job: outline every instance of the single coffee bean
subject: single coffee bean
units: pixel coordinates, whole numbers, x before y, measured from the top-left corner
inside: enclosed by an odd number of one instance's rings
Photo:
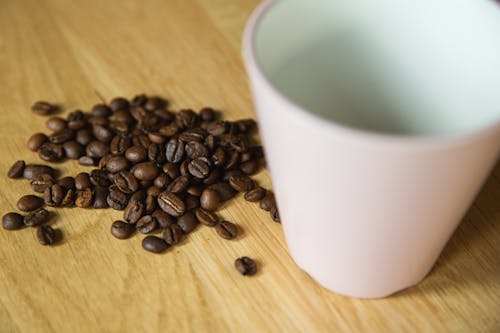
[[[172,179],[174,179],[181,175],[180,174],[179,167],[174,163],[168,162],[163,165],[163,172],[164,172]]]
[[[108,178],[108,174],[105,170],[95,169],[90,172],[90,176],[89,177],[92,184],[96,186],[101,186],[105,187],[110,185],[111,183],[110,179]]]
[[[188,169],[190,174],[197,178],[201,179],[205,178],[209,175],[211,166],[209,160],[205,157],[200,157],[191,161],[188,165]]]
[[[75,188],[78,190],[82,190],[84,189],[92,186],[92,183],[91,183],[89,174],[85,172],[81,172],[76,175],[74,179],[75,179]]]
[[[188,143],[191,142],[203,143],[205,138],[207,134],[206,131],[200,128],[193,128],[180,133],[179,138],[181,140]],[[189,143],[185,145],[186,153],[192,148],[195,148],[196,145],[193,147],[188,148]],[[200,146],[201,149],[206,150],[206,148],[201,148]],[[193,158],[200,157],[202,156],[197,156]]]
[[[195,214],[198,221],[204,225],[213,227],[214,226],[219,222],[219,220],[218,216],[214,213],[210,211],[208,211],[202,208],[199,208],[195,210]]]
[[[174,218],[160,209],[156,209],[152,214],[152,218],[156,220],[157,224],[161,229],[166,228],[175,222]]]
[[[49,206],[54,207],[60,206],[65,194],[65,192],[63,188],[59,185],[55,184],[45,190],[44,193],[44,198],[45,204]]]
[[[24,169],[23,174],[23,178],[31,180],[32,179],[36,176],[39,175],[44,174],[48,174],[54,177],[55,173],[55,171],[52,167],[44,165],[32,164],[27,164]]]
[[[68,114],[67,119],[67,127],[74,130],[78,130],[86,126],[87,125],[87,121],[86,116],[81,110],[76,110]]]
[[[267,191],[263,188],[259,186],[245,193],[244,198],[246,200],[250,202],[257,202],[264,198],[264,195],[265,197]]]
[[[14,230],[21,229],[24,225],[23,220],[23,216],[17,213],[13,212],[10,212],[2,216],[2,224],[4,229],[9,230]]]
[[[114,173],[116,173],[127,169],[128,167],[128,162],[125,157],[121,156],[111,156],[107,162],[106,164],[106,168],[109,172]]]
[[[140,146],[132,146],[125,151],[125,155],[126,159],[133,163],[138,163],[144,161],[147,157],[147,151],[144,147]]]
[[[18,160],[11,166],[7,174],[9,178],[19,178],[23,176],[24,170],[26,165],[25,161],[21,160]]]
[[[109,129],[103,126],[99,125],[95,125],[93,126],[92,127],[92,132],[95,138],[101,142],[107,143],[111,141],[112,140],[114,136],[113,132]]]
[[[209,211],[214,211],[218,209],[222,201],[220,196],[218,192],[212,189],[207,188],[203,191],[200,198],[200,203],[202,208]]]
[[[117,97],[110,101],[110,103],[109,106],[112,111],[115,112],[119,110],[128,109],[130,105],[128,100],[122,97]]]
[[[74,205],[75,201],[75,193],[74,189],[70,189],[72,188],[68,189],[67,189],[62,200],[60,205],[64,207],[70,207]]]
[[[136,229],[140,232],[144,234],[147,234],[152,232],[157,228],[157,224],[156,219],[155,219],[150,215],[145,215],[138,220],[136,224]]]
[[[132,193],[136,192],[139,188],[139,183],[137,179],[131,172],[127,171],[122,171],[114,175],[113,180],[114,184],[117,186],[119,190],[125,193]]]
[[[162,191],[162,189],[158,187],[154,186],[149,186],[147,190],[147,195],[150,196],[157,197]]]
[[[31,188],[36,192],[40,193],[44,193],[45,190],[55,184],[55,182],[52,176],[48,174],[42,174],[33,177],[30,183]]]
[[[166,142],[166,140],[167,138],[160,133],[158,132],[149,132],[148,134],[148,138],[150,139],[152,143],[156,144],[161,145]]]
[[[229,156],[224,167],[226,170],[230,170],[237,167],[239,162],[239,154],[237,151],[233,151]]]
[[[154,184],[156,188],[162,189],[164,188],[172,182],[171,178],[165,173],[162,173],[154,179]]]
[[[185,204],[178,196],[168,191],[165,191],[159,194],[157,201],[161,209],[172,216],[176,217],[180,216],[184,214],[186,209]]]
[[[131,224],[135,224],[143,215],[144,214],[145,206],[144,202],[137,200],[130,200],[127,205],[124,212],[124,218],[127,222]]]
[[[220,198],[222,201],[226,201],[230,199],[235,196],[237,192],[228,184],[226,183],[220,182],[211,185],[207,188],[215,191],[219,194]]]
[[[108,154],[99,159],[98,166],[99,169],[101,169],[105,170],[108,162],[113,156],[113,155]]]
[[[194,196],[190,195],[186,195],[185,198],[186,211],[192,210],[196,208],[200,207],[200,202],[199,197]]]
[[[245,256],[237,259],[235,261],[234,265],[236,269],[239,273],[243,275],[248,276],[254,275],[257,271],[257,266],[254,260]]]
[[[27,226],[33,227],[38,226],[42,224],[47,222],[49,220],[50,216],[49,212],[45,209],[44,208],[40,208],[28,214],[29,215],[24,216],[23,220],[23,224]]]
[[[104,208],[108,208],[107,197],[109,193],[108,188],[106,187],[96,186],[94,189],[94,199],[92,205],[92,207],[97,209]]]
[[[140,180],[153,180],[159,175],[160,171],[156,164],[152,162],[145,162],[137,164],[136,163],[133,173],[136,178]]]
[[[259,164],[256,160],[252,159],[245,162],[241,163],[240,162],[239,168],[241,171],[247,175],[251,175],[255,174],[258,170],[259,168]]]
[[[208,135],[205,139],[204,143],[206,147],[207,147],[210,152],[212,152],[215,150],[217,141],[216,142],[216,138],[212,135]]]
[[[36,234],[38,241],[41,245],[50,245],[54,244],[57,240],[57,236],[56,231],[51,226],[47,225],[42,225],[44,226],[39,226],[37,229]]]
[[[229,180],[229,183],[231,187],[239,192],[244,192],[252,190],[255,186],[255,182],[249,177],[245,175],[241,175],[237,176],[231,176]]]
[[[185,150],[186,154],[189,158],[194,159],[201,157],[208,157],[209,153],[207,148],[201,143],[196,141],[189,141],[185,146]]]
[[[110,144],[110,152],[115,155],[121,155],[125,154],[126,150],[131,147],[132,141],[131,143],[131,138],[120,135],[116,135],[112,140]]]
[[[238,230],[236,225],[228,221],[223,221],[221,222],[214,227],[216,231],[219,236],[225,239],[232,239],[236,237],[237,236],[237,232]]]
[[[275,206],[271,208],[270,213],[272,219],[276,222],[281,222],[280,219],[279,212],[277,208],[277,206]]]
[[[195,126],[197,124],[198,120],[198,116],[193,110],[187,109],[183,109],[185,110],[180,110],[176,115],[175,119],[176,123],[179,128],[191,128]]]
[[[192,161],[189,159],[184,159],[180,165],[179,170],[181,175],[183,176],[187,176],[191,177],[191,173],[189,171],[189,163]]]
[[[109,124],[109,119],[104,117],[103,117],[92,116],[88,118],[88,121],[91,125],[94,131],[94,126],[108,126]]]
[[[65,128],[60,131],[54,133],[49,136],[49,141],[52,143],[57,144],[61,144],[65,142],[69,141],[73,139],[76,133],[72,130],[67,128]]]
[[[126,239],[130,237],[134,232],[136,228],[132,225],[123,221],[117,220],[112,223],[111,228],[111,234],[115,237],[119,239]]]
[[[177,163],[181,161],[184,155],[184,142],[178,139],[174,138],[173,138],[167,143],[166,150],[166,157],[169,162]]]
[[[183,232],[180,226],[176,224],[172,224],[163,229],[163,238],[167,244],[171,246],[179,243],[183,236]]]
[[[189,211],[177,218],[177,223],[185,234],[189,233],[194,230],[199,223],[194,213],[190,211]]]
[[[164,98],[156,97],[149,97],[145,103],[144,102],[144,107],[146,110],[151,111],[158,109],[165,108],[167,104],[166,100],[162,99]]]
[[[175,122],[171,122],[171,123],[167,125],[160,128],[159,131],[162,135],[169,137],[171,137],[178,133],[179,129],[179,128]]]
[[[205,121],[213,121],[215,118],[215,112],[212,108],[208,107],[204,107],[199,111],[199,115],[202,120]]]
[[[45,116],[53,113],[57,111],[57,107],[45,101],[37,101],[36,103],[32,105],[31,110],[32,112],[36,114]]]
[[[87,186],[87,188],[80,190],[79,189],[76,193],[75,205],[78,207],[83,208],[89,208],[93,203],[94,198],[94,194],[91,188]]]
[[[115,189],[110,189],[107,199],[108,206],[116,210],[124,210],[128,202],[128,196],[117,188],[113,188]]]
[[[65,156],[70,159],[79,159],[84,153],[84,149],[82,145],[75,141],[68,141],[63,144],[63,148]]]
[[[64,177],[58,180],[57,183],[58,184],[66,190],[75,188],[75,180],[73,177],[69,176],[65,177]]]
[[[22,211],[27,212],[33,211],[43,206],[44,202],[43,199],[37,196],[33,195],[25,195],[18,200],[17,204],[17,208]]]
[[[93,166],[97,165],[97,163],[95,159],[89,156],[82,156],[78,159],[78,163],[81,165],[86,166]]]
[[[237,125],[240,133],[246,133],[256,128],[257,128],[257,124],[255,120],[253,119],[243,119],[236,122]]]
[[[38,154],[41,159],[45,161],[54,162],[59,162],[64,156],[64,152],[61,145],[49,142],[45,142],[47,143],[42,144],[38,150]]]
[[[223,171],[219,168],[214,168],[204,180],[203,178],[203,184],[209,185],[214,184],[220,181],[223,174]]]
[[[139,94],[135,96],[134,96],[130,104],[133,106],[142,106],[146,103],[148,99],[146,95],[144,94]]]
[[[148,156],[149,160],[153,161],[159,164],[160,164],[164,163],[166,158],[165,155],[164,150],[164,146],[159,144],[153,143],[149,145],[148,150]]]
[[[116,126],[116,124],[130,124],[134,121],[133,117],[131,115],[129,110],[125,109],[122,110],[115,111],[111,119],[114,120],[110,123],[110,127],[111,125]],[[125,130],[120,130],[123,132],[128,130],[128,125],[127,126]],[[119,128],[114,126],[115,130]]]
[[[100,158],[108,154],[109,150],[109,146],[105,143],[100,141],[92,141],[87,145],[86,150],[86,155],[93,158]]]
[[[27,144],[28,149],[32,151],[38,151],[38,150],[42,144],[48,141],[48,137],[43,133],[35,133],[28,139]]]
[[[271,211],[272,208],[277,206],[276,205],[275,199],[273,193],[268,191],[268,192],[265,196],[260,202],[260,208],[266,211]]]
[[[203,189],[204,188],[198,185],[192,185],[187,188],[186,191],[188,194],[193,196],[200,197],[202,193]]]
[[[184,192],[189,184],[189,177],[185,176],[180,176],[176,178],[166,187],[167,192],[168,191],[174,193],[179,193]]]
[[[142,241],[142,247],[147,251],[155,253],[160,253],[165,251],[169,246],[163,239],[156,236],[153,236],[149,235],[151,236],[146,236]]]
[[[208,133],[214,136],[219,136],[226,133],[228,129],[228,125],[227,122],[220,120],[219,121],[215,121],[209,124],[206,129]]]
[[[86,146],[91,142],[94,140],[91,130],[87,128],[83,128],[85,129],[81,129],[76,132],[75,141],[82,145],[82,146]]]
[[[101,117],[109,117],[112,113],[112,111],[107,105],[103,104],[96,104],[91,110],[91,112],[92,116]]]

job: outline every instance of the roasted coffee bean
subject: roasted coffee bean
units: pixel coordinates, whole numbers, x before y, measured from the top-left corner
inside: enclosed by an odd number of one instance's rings
[[[140,135],[138,135],[134,136],[132,141],[134,146],[137,146],[145,148],[147,151],[147,149],[151,143],[151,142],[147,136],[142,134]]]
[[[104,186],[102,187],[108,186],[112,183],[111,182],[108,177],[108,173],[106,171],[98,169],[93,169],[95,170],[92,170],[89,177],[92,184],[96,186]]]
[[[235,169],[231,170],[228,170],[224,171],[224,173],[222,177],[222,180],[225,182],[229,182],[230,177],[234,176],[238,176],[243,175],[243,172],[239,170]]]
[[[115,173],[120,172],[127,169],[129,165],[127,160],[125,157],[121,156],[117,155],[119,156],[111,156],[108,160],[106,164],[106,169],[111,173]]]
[[[194,159],[201,157],[208,157],[209,153],[208,150],[202,143],[194,141],[189,141],[185,146],[185,150],[186,154],[189,158]]]
[[[160,128],[158,132],[167,137],[171,137],[178,133],[179,129],[175,122],[173,122],[169,124]]]
[[[165,191],[159,194],[157,201],[161,209],[172,216],[177,217],[183,215],[186,209],[185,204],[178,196],[168,191]]]
[[[181,175],[180,174],[179,167],[174,163],[169,162],[163,165],[163,171],[172,179],[174,179]]]
[[[236,237],[238,232],[238,229],[236,225],[228,221],[223,221],[221,222],[214,227],[216,231],[219,236],[225,239],[232,239]]]
[[[277,208],[277,206],[273,206],[270,211],[270,215],[273,220],[273,221],[277,222],[281,222],[280,219],[279,212]]]
[[[128,202],[128,196],[123,192],[116,188],[112,189],[110,189],[107,199],[108,206],[116,210],[124,210]]]
[[[50,226],[48,225],[38,226],[36,233],[37,238],[38,242],[42,245],[50,245],[54,244],[57,240],[57,235],[56,230],[55,230]]]
[[[66,157],[70,159],[78,159],[84,154],[85,150],[82,145],[75,141],[68,141],[63,144],[63,149]]]
[[[87,145],[86,150],[86,155],[93,158],[100,158],[108,154],[109,150],[109,146],[105,143],[100,141],[92,141]]]
[[[200,202],[199,197],[194,196],[190,195],[185,196],[185,200],[186,210],[192,210],[199,207],[200,206]]]
[[[156,210],[157,208],[157,196],[147,195],[145,201],[145,212],[146,214],[150,214]]]
[[[79,189],[76,193],[75,205],[78,207],[83,208],[89,208],[93,203],[94,198],[94,194],[91,188],[87,186],[87,188],[80,190]]]
[[[157,109],[165,108],[167,104],[166,100],[162,99],[164,98],[156,97],[149,97],[145,103],[144,104],[145,109],[149,111],[153,111]]]
[[[153,236],[149,235],[151,236],[146,236],[142,241],[142,247],[147,251],[154,253],[160,253],[165,251],[169,246],[163,239],[156,236]]]
[[[124,123],[127,130],[128,126],[127,124],[131,124],[134,120],[130,113],[128,109],[123,109],[115,112],[113,114],[110,118],[111,118],[110,126],[114,126],[112,127],[116,129],[114,130],[118,130],[118,127],[116,127],[119,123],[121,127]]]
[[[199,208],[195,210],[195,215],[198,221],[204,225],[213,227],[214,226],[219,222],[219,220],[218,216],[214,213],[210,211],[206,210],[202,208]]]
[[[92,132],[95,138],[100,141],[106,143],[110,142],[113,138],[113,133],[111,130],[104,126],[99,125],[96,125],[92,126]]]
[[[255,186],[255,182],[249,177],[245,175],[240,175],[238,176],[234,175],[229,178],[229,183],[232,188],[239,192],[246,192],[252,190]]]
[[[65,192],[63,188],[59,185],[55,184],[45,190],[44,193],[44,200],[45,204],[49,206],[54,207],[60,206],[65,194]]]
[[[134,224],[143,216],[145,208],[144,202],[137,200],[130,200],[127,205],[124,212],[124,218],[128,223],[133,224]]]
[[[32,105],[31,110],[32,112],[36,114],[45,116],[53,113],[57,111],[57,107],[45,101],[37,101],[36,103]]]
[[[23,176],[24,170],[26,165],[25,161],[21,160],[17,160],[10,168],[7,174],[9,178],[19,178]]]
[[[223,174],[223,172],[221,169],[217,168],[214,168],[204,180],[203,178],[203,184],[210,185],[219,182]]]
[[[109,188],[105,187],[96,186],[94,189],[94,199],[92,205],[92,207],[97,209],[102,208],[107,208],[108,206],[107,201],[107,197],[109,193],[108,189]]]
[[[173,138],[167,143],[166,150],[166,157],[169,162],[177,163],[181,161],[184,155],[184,142],[181,141],[175,138]]]
[[[2,216],[2,224],[4,229],[9,230],[14,230],[21,229],[24,225],[23,220],[23,216],[17,213],[13,212],[10,212]]]
[[[186,190],[186,189],[189,184],[189,177],[185,176],[180,176],[176,178],[166,187],[167,192],[168,191],[174,193],[180,193]]]
[[[132,193],[136,192],[139,188],[139,184],[137,179],[131,172],[127,171],[122,171],[117,174],[115,174],[113,180],[114,184],[118,187],[119,190],[125,193]]]
[[[215,118],[215,112],[212,108],[208,107],[205,107],[199,111],[199,115],[202,120],[205,121],[213,121]]]
[[[266,211],[271,211],[272,208],[277,206],[276,205],[274,194],[271,192],[267,192],[267,193],[264,197],[260,202],[260,208]]]
[[[108,162],[113,156],[108,154],[99,159],[98,166],[99,169],[106,169],[106,166]]]
[[[74,205],[75,199],[75,193],[74,189],[69,189],[67,190],[66,190],[65,194],[62,200],[60,205],[64,207],[70,207]]]
[[[179,168],[180,174],[183,176],[187,176],[191,177],[191,175],[189,171],[189,163],[192,161],[189,159],[185,159],[181,164]]]
[[[37,175],[46,174],[53,176],[55,175],[55,171],[52,167],[44,165],[32,164],[27,164],[24,169],[23,174],[23,178],[31,180],[32,179]]]
[[[138,163],[143,161],[146,160],[147,156],[148,156],[147,151],[144,147],[140,146],[132,146],[125,151],[125,155],[126,159],[133,163]]]
[[[84,146],[88,145],[89,143],[93,141],[94,138],[90,129],[84,128],[85,129],[81,129],[76,132],[75,141]]]
[[[47,174],[43,174],[35,176],[31,179],[30,185],[34,192],[43,193],[46,189],[50,187],[55,183],[54,179],[51,175]]]
[[[161,173],[159,176],[154,179],[154,184],[157,188],[162,189],[164,188],[172,182],[171,178],[166,174],[165,173]]]
[[[180,110],[176,115],[175,119],[176,123],[179,128],[191,128],[195,126],[197,124],[198,120],[198,116],[193,110],[187,109],[183,109],[185,110]]]
[[[186,191],[188,194],[193,196],[200,197],[202,193],[203,189],[204,188],[198,185],[192,185],[187,188]]]
[[[157,224],[161,229],[166,228],[175,222],[174,218],[160,209],[156,209],[151,215],[156,220]]]
[[[154,186],[149,186],[147,190],[147,195],[150,196],[157,197],[162,191],[162,189],[158,187]]]
[[[23,217],[23,224],[27,226],[33,227],[38,226],[42,224],[47,222],[49,220],[50,216],[49,212],[45,209],[44,208],[40,208],[36,210]]]
[[[233,151],[229,156],[229,157],[226,162],[225,166],[224,166],[226,170],[229,170],[237,167],[239,162],[239,154],[237,151]]]
[[[110,103],[109,106],[112,111],[115,112],[119,110],[128,109],[130,105],[128,100],[122,97],[117,97],[110,101]]]
[[[139,94],[135,96],[134,96],[130,104],[133,106],[142,106],[146,103],[148,99],[146,95],[144,94]]]
[[[148,112],[142,107],[135,107],[131,109],[131,114],[134,119],[141,124],[142,127],[144,120],[146,117]]]
[[[144,162],[135,165],[133,173],[136,178],[140,180],[153,180],[159,175],[160,171],[156,164],[152,162]]]
[[[160,145],[165,143],[167,138],[160,133],[158,132],[150,132],[149,134],[148,132],[148,137],[151,141],[152,143]]]
[[[147,234],[153,232],[157,227],[157,223],[155,219],[150,215],[145,215],[138,220],[136,224],[136,229],[140,232],[144,234]]]
[[[263,188],[261,187],[257,187],[245,193],[244,198],[246,200],[250,202],[257,202],[264,198],[264,195],[265,197],[267,191]]]
[[[206,131],[205,131],[200,128],[193,128],[189,130],[187,130],[179,134],[179,139],[185,142],[196,142],[202,144],[207,134]],[[189,149],[193,148],[194,147],[188,148],[186,144],[186,152],[187,154],[187,149]],[[200,157],[202,156],[197,156]]]
[[[147,188],[151,186],[153,186],[153,180],[139,180],[139,187],[142,188]],[[131,172],[133,172],[132,169]]]
[[[61,145],[48,142],[42,144],[38,150],[38,154],[41,159],[45,161],[54,162],[59,162],[64,156],[64,152]]]
[[[66,190],[75,188],[75,180],[73,177],[69,176],[65,177],[64,177],[58,180],[57,183],[58,184]]]
[[[28,139],[27,144],[28,149],[30,149],[32,151],[38,151],[42,144],[48,141],[48,137],[43,133],[35,133]]]
[[[67,122],[67,127],[74,130],[78,130],[81,129],[87,125],[87,122],[85,114],[80,110],[75,110],[68,115],[67,118],[68,124]]]
[[[49,136],[49,140],[51,143],[60,144],[71,140],[75,137],[75,133],[72,129],[65,128],[60,131],[54,133]]]
[[[95,104],[91,110],[92,117],[93,116],[100,117],[109,117],[112,113],[112,111],[107,105],[103,104]]]
[[[207,188],[216,191],[219,195],[220,196],[220,200],[225,201],[229,200],[235,196],[237,192],[228,184],[226,183],[220,182],[211,185]]]
[[[79,158],[78,161],[79,164],[85,166],[96,166],[97,164],[96,160],[93,158],[89,156],[83,156]]]
[[[210,152],[212,152],[215,150],[216,146],[216,140],[214,136],[212,135],[208,135],[205,139],[204,143],[206,147],[207,147]]]
[[[149,160],[153,161],[159,164],[161,164],[165,162],[165,155],[163,145],[153,143],[149,145],[148,150],[148,156]]]
[[[120,135],[116,135],[111,141],[110,146],[110,152],[115,155],[121,155],[125,154],[126,150],[131,147],[132,141],[131,143],[131,138]]]
[[[205,178],[209,175],[211,166],[209,160],[205,157],[200,157],[191,161],[188,165],[188,169],[191,175],[192,175],[197,178],[201,179]]]
[[[189,233],[194,230],[199,223],[194,213],[190,211],[189,211],[177,218],[177,223],[185,234]]]
[[[202,208],[209,211],[214,211],[218,209],[221,203],[221,198],[219,194],[216,190],[210,189],[205,189],[202,193],[200,199],[200,203]]]
[[[92,186],[92,183],[91,183],[89,174],[85,172],[81,172],[76,175],[74,179],[75,179],[75,187],[77,190],[81,190]]]
[[[104,117],[92,116],[88,118],[88,122],[93,126],[91,127],[98,126],[108,126],[109,124],[109,119]]]
[[[219,121],[215,121],[211,123],[209,123],[206,129],[208,133],[214,136],[219,136],[226,133],[228,129],[228,125],[227,122],[220,120]]]
[[[241,168],[241,164],[242,164],[251,160],[252,158],[252,154],[248,151],[246,152],[245,152],[241,154],[240,155],[240,166]]]
[[[17,208],[22,211],[27,212],[33,211],[43,206],[44,202],[43,199],[37,196],[33,195],[25,195],[18,200],[17,204]]]
[[[257,271],[257,266],[254,260],[245,256],[235,260],[234,266],[239,273],[243,275],[248,276],[254,275]]]
[[[226,154],[224,150],[220,147],[218,147],[215,151],[211,158],[215,166],[224,166],[226,162]]]
[[[111,233],[115,238],[122,239],[126,239],[130,237],[134,232],[136,228],[132,225],[123,221],[117,220],[112,223],[111,228]]]
[[[259,163],[255,160],[254,161],[253,159],[242,163],[240,163],[239,168],[241,171],[247,175],[252,175],[256,173],[258,171],[259,167]]]
[[[171,246],[179,243],[181,240],[183,236],[183,232],[180,226],[176,224],[172,224],[163,229],[163,238],[167,244]]]

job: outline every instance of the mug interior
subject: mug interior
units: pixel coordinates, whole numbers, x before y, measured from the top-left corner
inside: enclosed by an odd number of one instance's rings
[[[379,0],[375,1],[355,0],[287,0],[272,3],[257,22],[254,35],[254,54],[261,71],[274,88],[286,98],[308,111],[339,124],[369,131],[411,135],[457,134],[472,131],[500,120],[500,7],[491,0]]]

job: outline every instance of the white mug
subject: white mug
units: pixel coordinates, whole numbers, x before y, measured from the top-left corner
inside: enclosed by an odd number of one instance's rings
[[[266,157],[289,250],[296,263],[324,286],[341,294],[363,298],[379,298],[416,284],[428,273],[474,198],[498,157],[500,149],[500,7],[490,0],[284,0],[263,2],[251,16],[244,35],[243,53],[260,125]]]

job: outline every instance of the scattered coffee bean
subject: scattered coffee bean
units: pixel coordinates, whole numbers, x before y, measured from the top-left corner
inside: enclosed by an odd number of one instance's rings
[[[166,187],[167,192],[168,191],[174,193],[180,193],[184,191],[187,187],[189,184],[189,177],[187,176],[180,176],[176,178]]]
[[[89,174],[85,172],[80,172],[82,173],[77,174],[74,179],[75,179],[75,188],[78,190],[82,190],[84,189],[92,186],[92,183],[91,183]]]
[[[128,161],[122,156],[111,156],[107,162],[106,165],[106,169],[111,173],[115,173],[126,170],[128,167]]]
[[[76,160],[78,159],[84,154],[85,150],[81,144],[75,141],[68,141],[64,143],[62,147],[63,147],[64,153],[67,158]]]
[[[156,220],[158,226],[163,229],[166,228],[175,222],[174,218],[166,213],[162,210],[161,209],[157,209],[152,213],[152,217]]]
[[[245,175],[240,175],[238,176],[234,175],[236,176],[231,176],[229,179],[230,186],[234,189],[239,192],[244,192],[252,190],[255,186],[255,182],[249,177]]]
[[[184,233],[187,234],[194,230],[197,226],[199,223],[194,213],[190,211],[189,211],[177,218],[177,223]]]
[[[147,251],[154,253],[160,253],[165,251],[169,246],[163,239],[156,236],[146,236],[142,241],[142,247]]]
[[[55,243],[57,239],[57,235],[55,230],[50,226],[48,225],[42,225],[44,226],[40,226],[37,228],[36,235],[38,240],[41,245],[51,245]]]
[[[236,269],[239,273],[243,275],[248,276],[254,275],[257,271],[257,266],[254,260],[245,256],[237,259],[235,261],[234,265]]]
[[[277,222],[281,222],[280,219],[279,212],[276,206],[275,206],[271,208],[270,213],[271,217],[273,220],[273,221]]]
[[[215,226],[215,229],[218,235],[223,238],[229,240],[234,238],[237,236],[237,232],[238,230],[236,225],[228,221],[223,221],[221,222]]]
[[[109,188],[105,187],[96,186],[95,188],[94,186],[94,199],[92,205],[92,207],[97,209],[104,208],[108,208],[107,197],[109,193],[108,189]]]
[[[90,180],[90,181],[93,185],[98,186],[106,187],[110,185],[111,183],[110,178],[109,180],[108,173],[104,170],[99,169],[95,169],[91,171],[89,176]]]
[[[128,223],[133,224],[134,224],[142,217],[145,210],[145,203],[139,200],[130,200],[127,205],[124,212],[124,218]]]
[[[23,221],[24,225],[32,227],[38,226],[42,224],[47,222],[50,216],[49,212],[45,209],[44,208],[40,208],[28,214],[29,215],[24,216]]]
[[[210,171],[210,164],[209,160],[205,157],[200,157],[191,161],[188,165],[188,169],[190,174],[197,178],[201,179],[205,178],[209,175]]]
[[[227,183],[219,182],[220,183],[216,183],[209,186],[208,189],[216,191],[222,201],[226,201],[232,198],[236,195],[237,192],[228,184]]]
[[[58,144],[62,144],[74,138],[75,134],[73,130],[65,128],[58,132],[56,132],[49,136],[49,140],[51,143]]]
[[[186,210],[185,204],[180,197],[168,191],[165,191],[159,194],[157,201],[161,209],[170,215],[176,217],[183,215]]]
[[[56,206],[61,206],[62,201],[64,197],[65,193],[64,189],[59,185],[55,184],[50,187],[47,188],[44,192],[44,201],[47,206],[58,207]]]
[[[271,211],[272,208],[276,206],[274,195],[272,192],[267,192],[267,193],[264,198],[260,201],[260,208],[266,211]]]
[[[148,156],[147,150],[144,147],[140,146],[133,146],[127,149],[126,148],[125,155],[126,159],[133,163],[139,163],[145,161]]]
[[[121,210],[125,209],[125,208],[128,203],[128,198],[126,194],[118,189],[119,188],[113,188],[115,189],[110,189],[109,193],[107,197],[107,202],[109,206],[110,207],[116,210]]]
[[[82,156],[78,159],[78,163],[81,165],[86,166],[94,166],[97,164],[95,159],[89,156]]]
[[[21,229],[24,225],[23,220],[23,216],[17,213],[13,212],[10,212],[2,216],[2,224],[4,229],[9,230],[14,230]]]
[[[43,199],[37,196],[33,195],[25,195],[18,200],[17,205],[18,209],[22,211],[27,212],[33,211],[43,206],[44,202]]]
[[[44,165],[32,164],[27,164],[24,169],[23,174],[23,178],[31,180],[34,177],[38,175],[44,174],[48,174],[52,176],[53,178],[55,175],[55,170],[49,166]]]
[[[133,173],[136,178],[140,180],[153,180],[159,175],[160,171],[156,164],[152,162],[145,162],[137,164],[136,163]]]
[[[171,246],[179,243],[183,236],[183,232],[180,226],[176,224],[172,224],[165,228],[164,229],[163,234],[163,238],[167,244]]]
[[[64,156],[64,152],[62,146],[62,145],[49,142],[46,142],[42,144],[38,150],[38,154],[41,159],[45,161],[54,162],[59,162]]]
[[[28,149],[30,149],[32,151],[38,151],[42,144],[48,141],[48,137],[45,134],[41,133],[35,133],[28,139],[27,144]]]
[[[134,232],[136,228],[132,225],[123,221],[117,220],[112,223],[111,228],[111,234],[115,237],[119,239],[126,239],[130,237]]]
[[[175,138],[172,138],[168,143],[166,147],[166,157],[168,161],[173,163],[177,163],[181,161],[184,155],[184,142],[181,141]]]
[[[94,199],[94,195],[92,189],[89,187],[86,188],[81,190],[77,190],[76,195],[75,204],[77,207],[84,208],[89,208],[92,204]]]
[[[202,208],[199,208],[195,210],[195,214],[198,221],[203,224],[207,226],[213,227],[214,226],[219,222],[219,220],[216,214],[210,211],[208,211]]]
[[[250,202],[257,202],[264,198],[264,195],[265,197],[267,191],[263,188],[261,187],[257,187],[245,193],[244,198],[246,200]]]
[[[147,234],[152,232],[157,228],[157,224],[156,219],[155,219],[150,215],[146,215],[142,217],[137,221],[136,225],[136,229],[140,232],[144,234]]]
[[[26,166],[25,161],[21,160],[18,160],[12,165],[7,174],[9,178],[19,178],[23,175],[25,167]]]
[[[44,116],[51,114],[58,110],[56,106],[44,101],[37,101],[36,103],[32,105],[31,109],[33,113]]]
[[[221,198],[218,192],[214,190],[209,188],[204,190],[201,195],[200,200],[201,207],[209,211],[214,211],[218,209],[221,203]]]

